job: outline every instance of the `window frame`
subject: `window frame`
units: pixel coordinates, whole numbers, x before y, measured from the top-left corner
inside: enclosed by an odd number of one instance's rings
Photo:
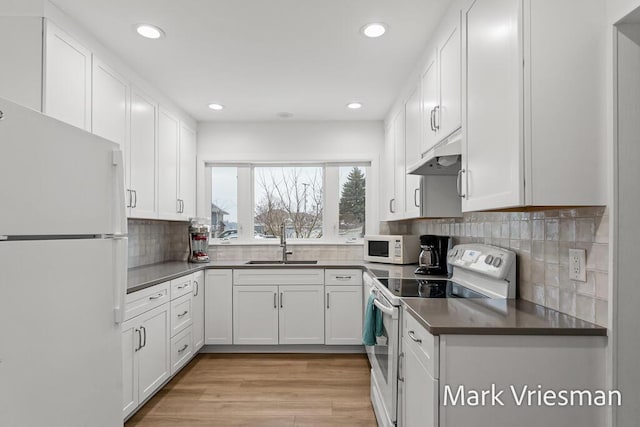
[[[373,189],[370,181],[372,166],[372,160],[337,161],[324,162],[320,161],[296,162],[205,162],[205,206],[210,206],[212,199],[212,180],[211,170],[215,167],[236,167],[238,175],[237,195],[238,227],[237,239],[221,240],[210,239],[209,246],[226,245],[279,245],[279,239],[256,239],[253,232],[255,224],[255,167],[321,167],[323,174],[323,214],[322,223],[323,234],[321,238],[287,238],[288,244],[320,245],[325,244],[363,244],[363,238],[358,239],[339,237],[339,207],[340,193],[339,180],[340,168],[347,166],[351,167],[355,166],[364,168],[367,181],[365,188],[365,199],[366,225],[370,223],[369,217],[373,216],[372,193]]]

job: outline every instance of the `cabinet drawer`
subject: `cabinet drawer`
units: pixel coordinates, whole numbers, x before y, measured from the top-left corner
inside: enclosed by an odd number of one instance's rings
[[[438,352],[439,344],[438,338],[432,335],[410,314],[405,309],[403,317],[403,343],[414,351],[418,359],[424,366],[431,375],[435,378],[439,378]]]
[[[188,327],[180,333],[171,339],[171,375],[173,375],[181,369],[191,358],[193,354],[192,332],[192,328]]]
[[[252,268],[246,269],[235,269],[233,272],[233,285],[302,285],[311,284],[313,285],[324,284],[324,269],[274,269]]]
[[[171,302],[171,336],[174,336],[188,326],[192,325],[192,306],[193,302],[191,294],[188,294],[176,299]]]
[[[326,269],[325,272],[325,285],[362,285],[362,270],[358,269]]]
[[[171,280],[171,301],[181,296],[192,292],[193,286],[192,279],[194,275],[187,275],[177,279]]]
[[[169,282],[165,282],[142,290],[131,293],[126,295],[125,306],[125,320],[130,319],[165,303],[169,301]]]

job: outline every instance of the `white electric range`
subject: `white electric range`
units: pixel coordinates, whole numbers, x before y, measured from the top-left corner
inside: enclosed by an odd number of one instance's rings
[[[364,273],[364,300],[366,304],[370,295],[375,294],[374,304],[383,316],[383,336],[377,337],[375,346],[365,346],[371,366],[371,398],[378,424],[385,427],[395,426],[397,421],[398,393],[398,365],[400,338],[399,309],[403,298],[516,298],[516,256],[514,252],[494,246],[479,244],[462,244],[454,247],[448,252],[447,261],[454,268],[451,278],[430,276],[406,278],[394,278],[374,277],[368,273]]]

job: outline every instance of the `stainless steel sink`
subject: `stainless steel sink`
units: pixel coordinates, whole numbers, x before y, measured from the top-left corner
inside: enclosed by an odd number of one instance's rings
[[[319,262],[316,260],[290,260],[284,261],[270,260],[251,260],[245,263],[251,265],[314,265]]]

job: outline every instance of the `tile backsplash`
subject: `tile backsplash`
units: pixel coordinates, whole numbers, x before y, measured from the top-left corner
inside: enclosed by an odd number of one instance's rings
[[[313,260],[330,261],[334,260],[355,261],[363,261],[363,248],[361,244],[347,245],[314,244],[310,245],[298,244],[291,244],[288,248],[294,252],[288,258],[292,260]],[[210,246],[209,255],[212,261],[227,261],[248,260],[252,259],[257,260],[277,260],[281,258],[282,251],[279,245],[218,245],[214,246]]]
[[[128,246],[128,264],[129,268],[167,261],[187,261],[189,252],[189,237],[188,232],[189,226],[189,222],[182,222],[128,219],[128,231],[129,235]]]
[[[607,326],[608,297],[609,231],[608,210],[604,207],[582,207],[578,208],[529,212],[484,212],[464,214],[464,218],[431,220],[421,219],[406,221],[381,223],[381,233],[386,234],[432,234],[449,235],[453,237],[453,244],[466,243],[484,243],[512,249],[518,256],[518,283],[519,297],[603,326]],[[569,280],[569,248],[585,249],[587,253],[587,282]]]

